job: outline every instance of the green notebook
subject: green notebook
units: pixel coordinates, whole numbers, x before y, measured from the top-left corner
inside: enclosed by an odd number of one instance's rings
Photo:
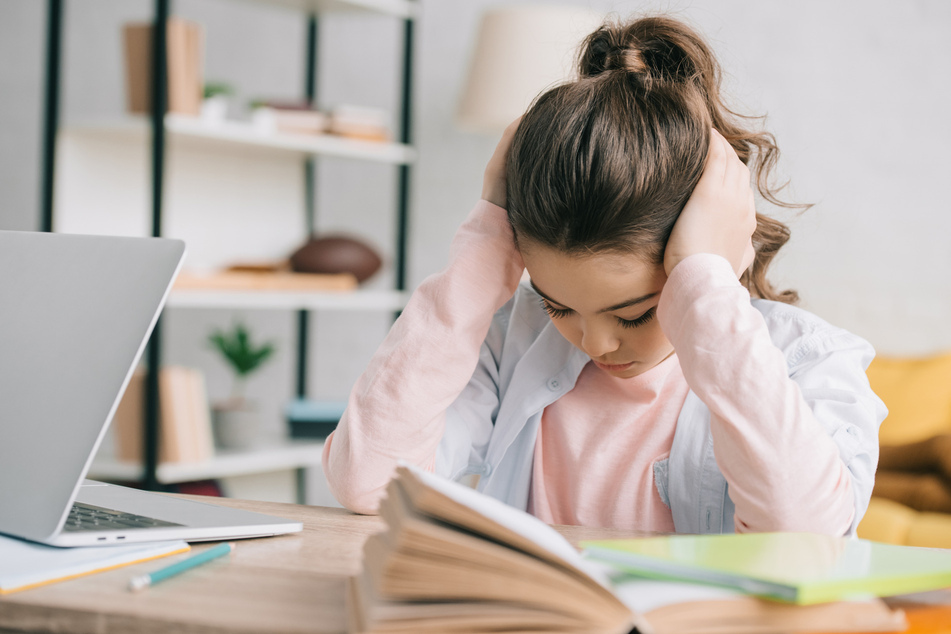
[[[718,535],[680,535],[652,538],[590,541],[581,543],[588,558],[608,563],[621,570],[647,577],[693,581],[738,589],[749,594],[796,604],[812,604],[874,595],[885,596],[932,590],[951,586],[951,550],[889,545],[858,539],[803,533],[753,533]]]

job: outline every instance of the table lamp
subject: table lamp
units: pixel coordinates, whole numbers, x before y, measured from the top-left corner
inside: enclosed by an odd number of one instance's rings
[[[469,72],[457,113],[457,121],[462,128],[475,132],[497,133],[526,111],[534,98],[542,91],[576,76],[576,60],[579,44],[602,23],[604,15],[588,9],[562,6],[525,6],[490,9],[483,15]]]

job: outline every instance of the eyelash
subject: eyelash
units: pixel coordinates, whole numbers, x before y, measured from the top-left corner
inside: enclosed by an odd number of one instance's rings
[[[644,325],[653,320],[656,314],[656,307],[653,307],[637,318],[632,320],[626,320],[616,316],[616,318],[620,326],[627,328],[636,328]],[[569,309],[557,309],[550,305],[544,298],[541,302],[543,307],[552,319],[557,319],[567,317],[573,312]]]

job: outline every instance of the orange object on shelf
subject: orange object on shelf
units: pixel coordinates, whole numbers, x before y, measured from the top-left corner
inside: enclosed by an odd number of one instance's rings
[[[206,276],[183,273],[179,275],[174,286],[174,290],[269,291],[300,292],[343,292],[355,290],[358,285],[357,278],[350,274],[311,274],[287,272],[271,272],[225,271]]]

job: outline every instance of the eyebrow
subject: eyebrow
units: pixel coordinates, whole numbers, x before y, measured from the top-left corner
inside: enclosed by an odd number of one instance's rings
[[[634,298],[609,307],[604,308],[598,311],[599,314],[619,310],[642,303],[658,295],[658,291],[649,294]],[[560,302],[551,298],[538,288],[534,281],[530,280],[531,286],[537,293],[550,302],[563,306],[568,306]]]

